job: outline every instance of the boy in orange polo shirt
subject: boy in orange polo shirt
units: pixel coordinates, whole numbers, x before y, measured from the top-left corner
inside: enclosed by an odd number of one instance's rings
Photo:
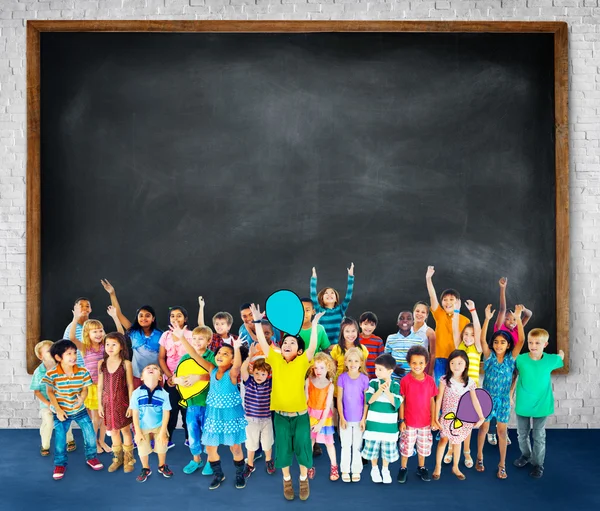
[[[456,307],[456,303],[460,298],[458,291],[451,289],[447,289],[442,292],[440,296],[440,302],[438,302],[435,289],[432,280],[435,270],[433,266],[429,266],[426,275],[426,281],[431,305],[430,309],[435,320],[436,324],[435,333],[436,337],[435,354],[430,362],[434,367],[434,376],[436,385],[439,385],[439,380],[446,372],[447,359],[451,352],[455,350],[453,331],[452,319],[455,313],[460,314]],[[459,331],[462,331],[465,326],[470,322],[466,316],[459,315]]]
[[[96,435],[90,418],[84,405],[84,401],[87,396],[88,388],[93,383],[90,374],[84,367],[76,366],[77,354],[77,347],[72,341],[64,339],[53,344],[50,349],[51,356],[58,363],[54,369],[48,371],[42,381],[47,387],[47,392],[54,418],[55,445],[54,443],[54,467],[53,479],[58,480],[64,478],[67,462],[67,454],[66,435],[73,420],[77,422],[82,432],[84,441],[86,462],[93,470],[101,470],[103,466],[96,456]]]

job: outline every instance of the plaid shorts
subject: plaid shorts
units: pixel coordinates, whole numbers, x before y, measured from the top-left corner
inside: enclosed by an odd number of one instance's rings
[[[405,430],[401,435],[400,440],[400,452],[403,457],[408,457],[412,456],[415,444],[416,442],[417,449],[417,453],[425,458],[430,455],[433,442],[432,433],[430,427],[418,428],[407,426]]]
[[[396,441],[392,442],[377,440],[364,440],[364,449],[360,452],[362,457],[368,460],[375,460],[379,458],[381,453],[381,458],[389,463],[393,463],[399,459],[399,455]]]

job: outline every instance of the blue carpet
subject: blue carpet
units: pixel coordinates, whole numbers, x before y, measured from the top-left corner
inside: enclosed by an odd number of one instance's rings
[[[174,439],[177,445],[168,452],[167,461],[175,476],[168,480],[156,472],[157,458],[153,453],[150,458],[153,475],[143,484],[134,481],[141,467],[138,459],[133,473],[125,475],[122,471],[110,474],[106,470],[112,457],[107,453],[99,456],[106,469],[96,472],[85,465],[82,438],[79,430],[73,430],[79,449],[69,455],[69,464],[63,481],[52,480],[53,456],[42,458],[39,454],[39,435],[37,430],[0,430],[0,451],[2,458],[0,469],[0,511],[38,510],[49,511],[143,510],[174,511],[239,508],[269,510],[309,508],[336,511],[347,505],[349,509],[372,510],[402,509],[409,506],[419,510],[495,511],[579,509],[586,510],[600,509],[600,484],[595,463],[600,459],[600,448],[597,442],[597,430],[547,430],[547,455],[544,478],[536,481],[529,476],[529,466],[519,470],[511,464],[519,455],[515,431],[511,431],[512,444],[508,449],[507,465],[508,479],[501,481],[496,478],[497,448],[487,445],[484,452],[486,471],[478,474],[474,469],[462,468],[468,479],[459,482],[445,464],[440,481],[422,482],[415,476],[416,458],[410,458],[408,482],[402,486],[395,481],[399,463],[391,465],[394,482],[390,485],[375,485],[370,481],[369,467],[365,467],[360,483],[329,482],[329,463],[326,453],[316,459],[316,477],[311,483],[311,495],[308,501],[285,501],[282,494],[282,480],[280,472],[271,476],[266,473],[263,458],[257,462],[257,470],[249,479],[245,489],[237,490],[234,485],[235,471],[228,448],[221,448],[224,471],[227,479],[218,490],[208,491],[210,476],[183,474],[182,469],[190,459],[189,450],[184,446],[182,429],[175,432]],[[433,454],[427,461],[427,467],[433,471]],[[293,478],[296,491],[298,471],[296,467]],[[472,452],[475,459],[474,438]]]

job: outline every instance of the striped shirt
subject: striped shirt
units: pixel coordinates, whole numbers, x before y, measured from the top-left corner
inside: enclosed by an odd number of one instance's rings
[[[83,326],[77,322],[75,336],[78,341],[83,342]],[[76,365],[80,367],[85,367],[84,359],[80,350],[77,350],[77,358]],[[70,331],[72,323],[70,323],[66,328],[62,338],[70,340]]]
[[[474,380],[476,386],[479,386],[480,365],[481,361],[481,354],[476,348],[475,344],[468,346],[462,340],[458,347],[458,349],[466,352],[469,362],[468,375],[470,379]]]
[[[98,380],[98,362],[103,359],[104,355],[104,344],[99,344],[100,349],[97,352],[91,349],[84,351],[83,358],[85,363],[85,367],[89,372],[91,377],[94,384],[97,384]]]
[[[317,313],[321,312],[325,312],[319,323],[324,327],[330,342],[333,346],[338,343],[341,322],[344,317],[352,297],[354,284],[354,276],[348,275],[347,288],[346,295],[342,303],[331,309],[324,308],[318,303],[317,292],[317,277],[311,277],[310,284],[310,295],[315,309]]]
[[[32,376],[32,380],[30,386],[30,390],[39,391],[49,402],[46,385],[42,381],[47,373],[47,369],[43,362],[35,369],[35,370]],[[47,408],[47,405],[40,400],[40,408]]]
[[[131,410],[139,410],[139,421],[141,429],[148,430],[161,427],[163,418],[163,411],[167,411],[171,410],[169,395],[165,390],[158,386],[151,390],[143,383],[139,388],[135,389],[131,396],[130,405]]]
[[[410,371],[410,366],[406,360],[406,356],[410,348],[416,345],[423,346],[423,338],[411,332],[408,336],[404,336],[399,332],[388,336],[385,347],[385,353],[391,354],[395,359],[397,364],[404,368],[407,375]],[[393,372],[392,377],[396,379],[400,378]]]
[[[360,344],[367,348],[369,354],[365,364],[368,375],[370,379],[375,378],[375,359],[379,356],[384,353],[384,345],[382,340],[379,336],[372,335],[367,338],[360,336],[359,339]]]
[[[245,404],[245,414],[247,417],[260,418],[271,418],[270,404],[272,385],[272,379],[268,378],[265,382],[258,384],[250,374],[248,378],[244,383],[245,387],[244,406]]]
[[[62,410],[68,415],[74,415],[86,409],[82,401],[77,407],[77,400],[84,387],[92,385],[92,380],[89,372],[83,367],[77,365],[73,366],[73,375],[67,375],[64,371],[60,363],[53,369],[48,371],[41,381],[53,390],[58,403]]]
[[[366,440],[376,440],[388,442],[396,442],[398,439],[398,411],[403,400],[400,394],[400,384],[396,381],[392,380],[390,386],[390,391],[394,398],[394,404],[390,402],[385,391],[381,393],[376,401],[369,405],[366,420],[366,426],[363,438]],[[380,379],[374,379],[369,382],[369,387],[366,392],[367,404],[375,392],[379,389]]]

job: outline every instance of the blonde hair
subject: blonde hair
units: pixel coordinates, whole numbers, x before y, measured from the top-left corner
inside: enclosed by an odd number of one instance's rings
[[[359,358],[360,364],[359,372],[364,374],[368,376],[366,369],[364,355],[363,351],[360,348],[352,347],[345,352],[344,357],[344,365],[343,372],[348,372],[348,367],[346,364],[350,356],[355,355]]]
[[[43,340],[35,345],[34,350],[34,352],[36,356],[39,360],[42,360],[41,352],[43,348],[47,346],[50,347],[53,345],[53,341],[47,340]]]
[[[82,340],[83,348],[82,352],[85,353],[92,348],[92,342],[90,336],[90,331],[93,329],[100,329],[105,330],[101,322],[93,319],[89,319],[84,322],[82,330]]]
[[[206,326],[198,326],[192,331],[192,335],[197,335],[206,336],[209,340],[210,341],[212,339],[213,333],[212,329],[210,327]]]
[[[549,334],[547,330],[540,328],[535,328],[530,331],[528,335],[528,339],[538,339],[544,342],[548,342],[549,338]]]
[[[317,362],[324,363],[326,367],[327,371],[326,378],[332,381],[335,380],[337,373],[337,367],[335,361],[326,352],[320,352],[315,354],[313,360],[313,365],[309,369],[307,373],[307,377],[315,377],[314,372],[314,367]]]

